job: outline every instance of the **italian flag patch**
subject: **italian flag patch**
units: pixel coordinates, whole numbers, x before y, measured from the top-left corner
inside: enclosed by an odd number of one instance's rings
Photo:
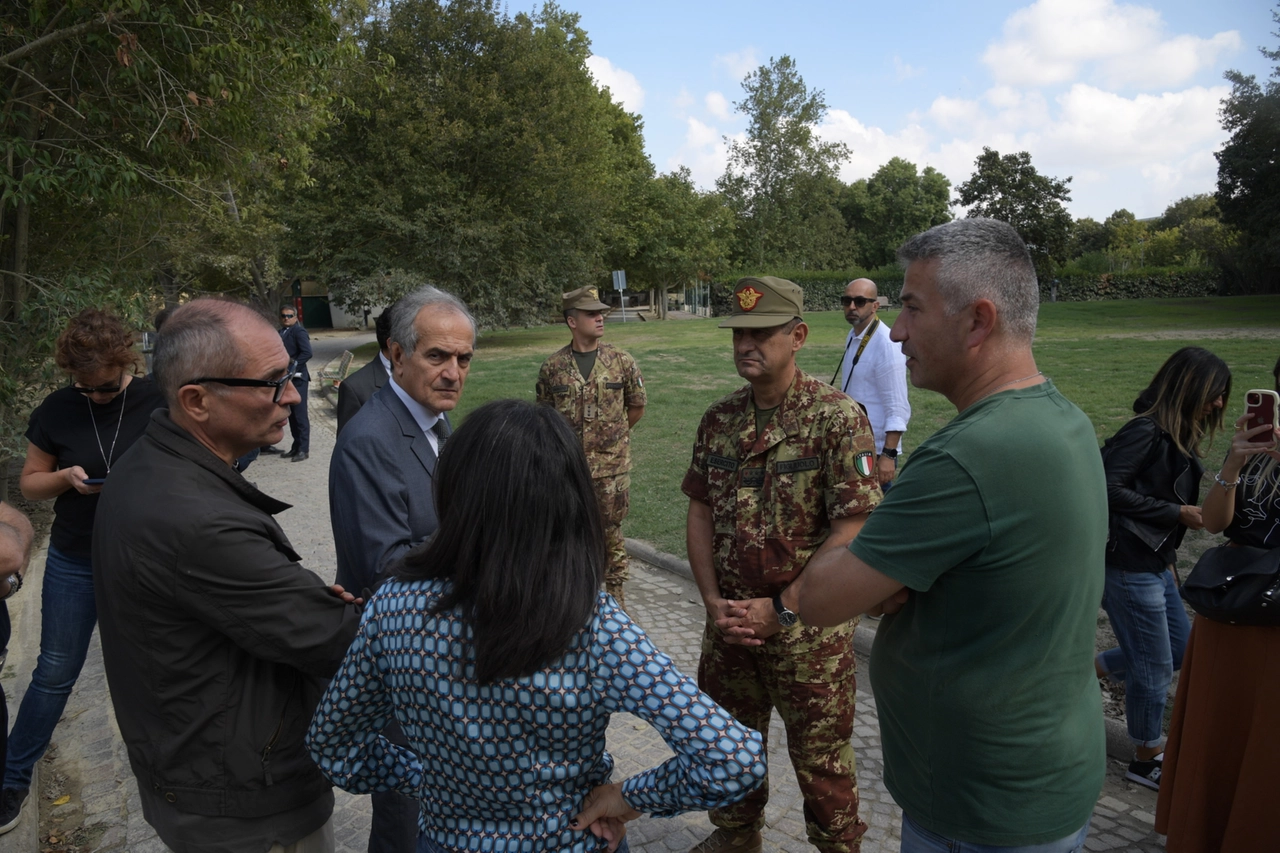
[[[873,470],[874,458],[874,453],[864,451],[857,454],[854,461],[856,469],[862,477],[866,477],[870,476]]]

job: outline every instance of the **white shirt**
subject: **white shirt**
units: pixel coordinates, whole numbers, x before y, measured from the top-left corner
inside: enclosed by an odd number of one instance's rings
[[[389,382],[395,394],[404,404],[415,421],[427,438],[434,452],[439,455],[438,437],[433,431],[433,427],[444,416],[432,412],[420,403],[415,400],[402,388],[398,385],[393,377],[389,376]]]
[[[386,372],[388,377],[392,377],[392,365],[389,359],[380,351],[377,354],[378,359],[380,360]]]
[[[905,359],[898,344],[890,340],[890,327],[881,320],[851,374],[850,368],[861,342],[862,335],[850,330],[841,369],[841,390],[865,407],[874,435],[877,456],[883,451],[886,431],[905,432],[911,415],[907,392]]]

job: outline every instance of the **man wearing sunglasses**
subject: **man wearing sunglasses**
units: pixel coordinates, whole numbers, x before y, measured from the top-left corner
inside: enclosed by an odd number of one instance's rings
[[[197,853],[267,849],[275,844],[313,853],[334,851],[331,786],[307,756],[302,739],[322,688],[336,670],[359,624],[352,597],[306,570],[273,515],[289,506],[259,491],[232,468],[234,461],[251,449],[279,441],[299,396],[292,378],[297,368],[272,325],[249,307],[223,300],[198,300],[174,310],[157,342],[153,370],[169,406],[155,413],[145,433],[113,469],[100,498],[92,555],[103,658],[117,720],[138,780],[143,815],[169,849]]]
[[[891,340],[889,327],[877,318],[879,303],[876,285],[873,281],[863,278],[849,282],[841,299],[846,319],[853,328],[848,335],[840,372],[840,389],[864,407],[874,434],[877,454],[876,469],[882,488],[888,490],[895,476],[901,439],[911,415],[907,392],[905,362],[899,345]]]
[[[289,417],[289,428],[292,439],[291,449],[280,457],[296,462],[308,459],[310,430],[308,404],[308,392],[310,376],[306,363],[313,357],[308,332],[298,321],[296,308],[286,305],[280,312],[281,327],[279,333],[287,353],[296,363],[296,372],[292,378],[293,384],[300,397],[300,402],[291,407]],[[279,453],[274,447],[265,447],[263,453]]]

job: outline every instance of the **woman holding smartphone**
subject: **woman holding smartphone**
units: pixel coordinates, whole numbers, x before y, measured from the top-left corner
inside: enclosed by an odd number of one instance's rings
[[[1280,759],[1280,627],[1232,625],[1196,615],[1176,695],[1163,778],[1157,807],[1156,830],[1166,834],[1169,853],[1241,853],[1280,849],[1280,823],[1275,818],[1276,769]],[[1280,430],[1266,424],[1249,429],[1245,415],[1237,420],[1231,447],[1206,496],[1202,516],[1206,531],[1224,533],[1232,545],[1280,549]],[[1276,391],[1280,394],[1280,359],[1273,369]]]
[[[30,442],[20,478],[20,490],[27,500],[56,499],[43,580],[41,641],[38,661],[9,737],[3,787],[0,791],[0,835],[17,825],[31,783],[32,769],[46,749],[85,660],[96,617],[90,555],[94,516],[102,481],[127,449],[143,434],[153,409],[164,405],[162,396],[152,380],[135,375],[139,361],[132,333],[110,312],[87,308],[74,318],[56,341],[55,363],[70,376],[70,384],[49,394],[31,415],[26,436]]]
[[[1119,645],[1098,655],[1094,661],[1098,674],[1126,684],[1126,724],[1136,751],[1125,778],[1156,790],[1160,789],[1163,757],[1163,714],[1173,672],[1180,668],[1190,626],[1173,571],[1177,549],[1187,529],[1201,529],[1200,484],[1203,473],[1201,444],[1222,425],[1222,411],[1230,395],[1231,375],[1226,363],[1212,353],[1199,347],[1185,347],[1171,355],[1133,405],[1136,415],[1109,440],[1103,450],[1110,518],[1103,603]]]

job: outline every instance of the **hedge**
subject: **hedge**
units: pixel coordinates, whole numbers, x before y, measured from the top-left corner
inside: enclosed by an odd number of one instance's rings
[[[1071,275],[1058,277],[1057,301],[1095,301],[1115,299],[1199,297],[1218,295],[1221,291],[1221,275],[1216,269],[1150,270],[1092,275]],[[857,271],[830,272],[810,271],[797,274],[768,273],[793,281],[803,288],[806,312],[841,309],[839,298],[852,278],[867,277],[876,282],[879,294],[896,303],[903,284],[903,272],[895,266],[869,273]],[[740,275],[711,283],[711,303],[714,316],[724,316],[731,313],[733,288]],[[1040,296],[1042,302],[1050,302],[1052,281],[1041,281]]]

